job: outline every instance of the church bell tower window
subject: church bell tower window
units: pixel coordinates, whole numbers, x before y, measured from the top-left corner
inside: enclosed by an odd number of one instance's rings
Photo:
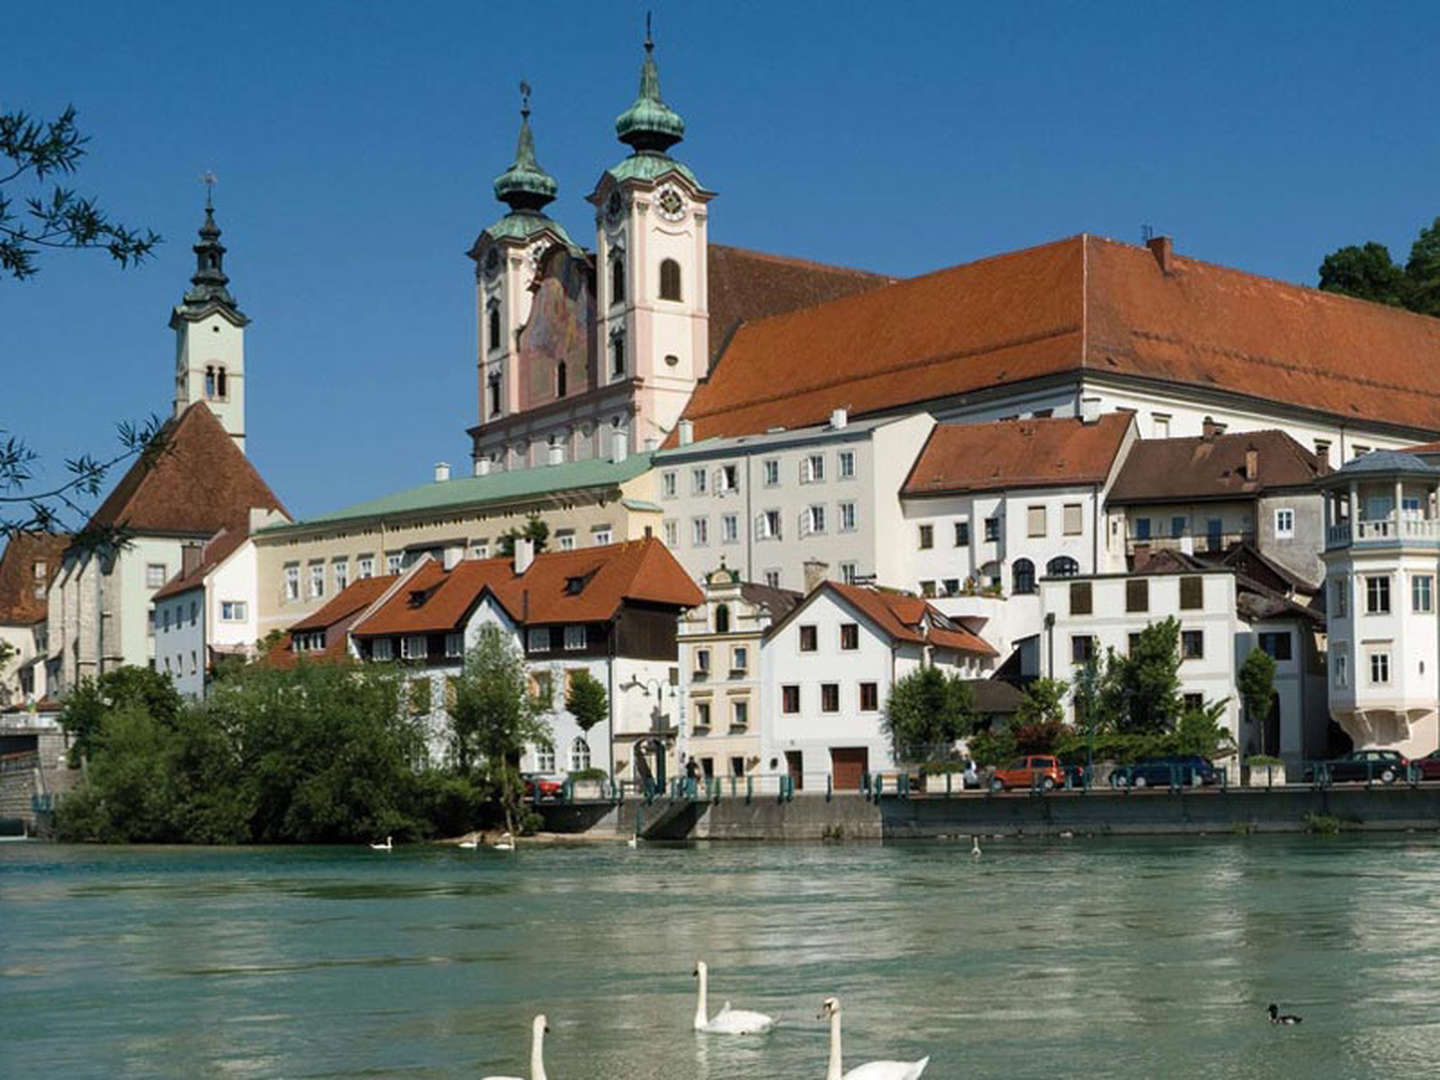
[[[660,263],[660,299],[665,300],[678,301],[682,300],[681,277],[681,268],[676,260],[667,258]]]
[[[488,311],[488,348],[493,351],[498,349],[502,346],[501,335],[501,326],[500,313],[498,304],[492,302]]]
[[[624,259],[617,255],[611,262],[611,305],[623,303],[625,299],[625,274]]]
[[[557,367],[556,380],[556,393],[557,397],[562,398],[566,396],[567,392],[567,371],[565,363],[561,362]]]
[[[499,415],[501,411],[501,376],[496,372],[490,376],[488,380],[490,414],[492,418]]]
[[[612,371],[613,376],[623,376],[626,371],[625,338],[623,333],[616,333],[611,337]]]

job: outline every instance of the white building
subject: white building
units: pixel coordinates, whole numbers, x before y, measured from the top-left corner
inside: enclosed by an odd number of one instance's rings
[[[1326,549],[1324,553],[1329,621],[1329,695],[1331,716],[1359,747],[1395,748],[1408,756],[1421,756],[1437,749],[1440,652],[1435,593],[1440,537],[1440,513],[1437,509],[1440,469],[1411,454],[1377,451],[1353,461],[1319,483],[1325,497]]]
[[[896,681],[929,664],[973,679],[992,669],[996,652],[984,641],[913,595],[827,581],[819,585],[766,633],[761,654],[762,704],[761,773],[790,775],[798,789],[823,789],[828,776],[837,790],[859,789],[863,775],[895,767],[892,743],[883,727],[884,708]]]
[[[853,423],[840,408],[823,425],[694,443],[687,442],[688,424],[682,422],[679,446],[656,454],[657,499],[662,511],[662,539],[697,581],[722,559],[744,579],[776,588],[798,589],[806,584],[805,564],[823,563],[830,576],[848,582],[863,579],[889,583],[907,580],[904,547],[894,542],[904,522],[899,493],[905,477],[935,423],[926,413]]]

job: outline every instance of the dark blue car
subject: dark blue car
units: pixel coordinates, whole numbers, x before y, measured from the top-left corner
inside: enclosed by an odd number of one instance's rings
[[[1194,755],[1150,759],[1125,766],[1118,767],[1111,773],[1110,784],[1116,788],[1132,787],[1138,789],[1147,787],[1190,786],[1210,785],[1218,781],[1218,774],[1212,762],[1202,756]]]

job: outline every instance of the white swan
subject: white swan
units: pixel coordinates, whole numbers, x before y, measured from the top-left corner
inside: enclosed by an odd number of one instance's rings
[[[391,837],[387,835],[384,843],[372,843],[368,846],[373,850],[390,852],[393,847]]]
[[[738,1035],[760,1034],[769,1031],[775,1022],[772,1017],[755,1011],[732,1009],[728,1000],[713,1018],[707,1019],[708,969],[705,962],[697,961],[693,974],[698,980],[698,1000],[693,1025],[697,1032]]]
[[[635,836],[631,836],[627,841],[627,845],[629,848],[634,849],[638,847],[638,838]]]
[[[507,831],[501,835],[499,841],[492,845],[492,849],[500,851],[514,851],[514,843],[512,834]]]
[[[841,1025],[841,1010],[839,998],[829,997],[824,1000],[818,1019],[829,1018],[831,1026],[830,1051],[826,1080],[918,1080],[929,1062],[928,1056],[916,1062],[904,1062],[891,1060],[870,1062],[857,1067],[847,1072],[842,1072]]]
[[[475,834],[471,834],[464,839],[458,842],[458,848],[468,850],[475,850],[478,846],[478,840]]]
[[[543,1059],[543,1043],[544,1035],[549,1031],[547,1019],[543,1013],[534,1018],[532,1025],[532,1040],[530,1074],[529,1080],[547,1080]],[[483,1080],[525,1080],[523,1078],[499,1076],[484,1077]]]
[[[982,854],[978,835],[972,837],[972,846],[971,853],[972,857],[980,857]]]

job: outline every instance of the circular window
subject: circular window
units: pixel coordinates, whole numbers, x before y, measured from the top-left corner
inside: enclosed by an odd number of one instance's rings
[[[666,364],[671,367],[677,366],[679,362],[679,357],[671,353],[670,355],[666,355],[664,359]]]

